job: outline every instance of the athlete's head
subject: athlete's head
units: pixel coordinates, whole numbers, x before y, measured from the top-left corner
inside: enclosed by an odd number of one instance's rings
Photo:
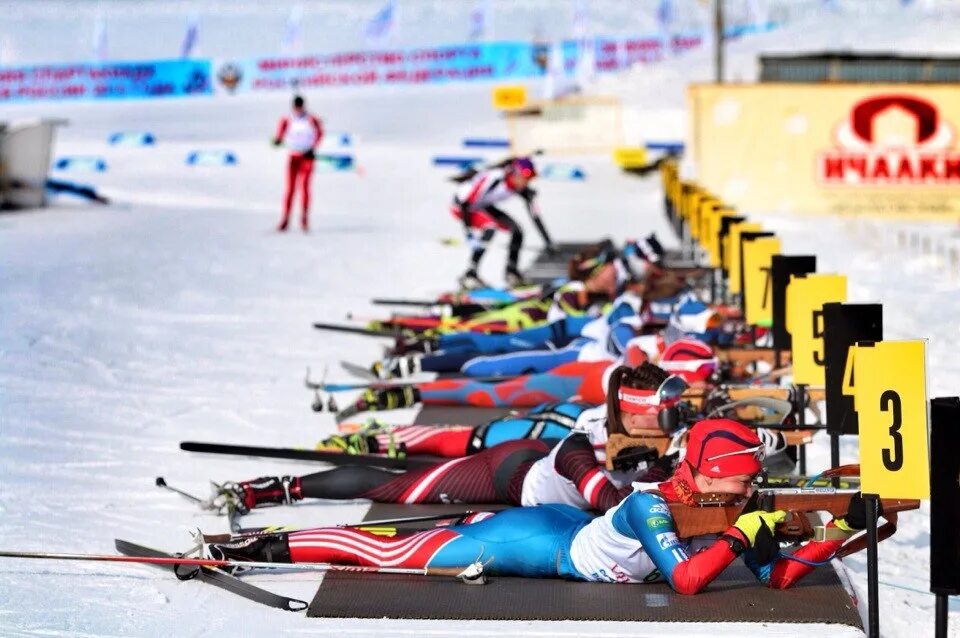
[[[529,157],[516,157],[506,167],[506,174],[512,186],[515,190],[521,190],[527,187],[530,181],[537,175],[535,167],[532,161]]]
[[[690,384],[706,382],[717,369],[719,362],[712,348],[701,341],[691,338],[683,338],[670,343],[662,353],[659,360],[658,365],[669,372],[681,376]]]
[[[658,429],[661,412],[675,408],[681,399],[688,385],[679,377],[673,376],[650,362],[644,362],[635,368],[620,366],[612,372],[609,381],[606,400],[608,432],[632,435],[644,430]]]
[[[684,478],[699,492],[711,492],[749,496],[753,490],[753,481],[762,469],[764,447],[757,435],[755,430],[731,419],[708,419],[699,422],[691,428],[688,434],[685,456],[675,475]]]
[[[304,111],[305,105],[305,101],[303,97],[297,94],[292,101],[292,107],[294,111],[299,113]]]
[[[575,255],[570,261],[568,267],[568,275],[570,280],[584,282],[587,292],[604,294],[613,300],[617,295],[619,284],[619,278],[616,265],[614,261],[615,254],[609,242],[603,242],[588,247]]]

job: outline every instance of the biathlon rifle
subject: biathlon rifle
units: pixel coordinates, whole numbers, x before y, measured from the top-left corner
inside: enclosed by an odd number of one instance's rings
[[[782,510],[788,513],[787,521],[778,525],[775,536],[781,541],[798,542],[813,538],[816,532],[807,515],[818,512],[828,512],[835,518],[844,517],[849,510],[851,499],[858,494],[857,490],[828,487],[790,488],[758,489],[758,508],[767,511]],[[695,494],[696,505],[673,503],[669,505],[679,537],[686,538],[709,534],[720,534],[729,528],[742,513],[746,513],[748,500],[724,494]],[[878,540],[884,540],[896,531],[898,512],[918,509],[921,501],[912,499],[881,499],[882,515],[886,522],[877,529]],[[865,548],[865,537],[861,534],[847,542],[838,554],[840,558]],[[859,465],[841,467],[824,473],[821,477],[854,475],[859,473]]]

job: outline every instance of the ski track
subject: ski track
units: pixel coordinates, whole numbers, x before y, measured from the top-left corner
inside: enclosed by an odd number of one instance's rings
[[[320,173],[314,178],[313,233],[275,234],[284,156],[266,143],[289,97],[283,93],[175,101],[20,105],[3,108],[2,119],[41,115],[68,116],[72,124],[58,135],[56,154],[101,154],[111,166],[104,174],[62,174],[67,179],[94,183],[119,203],[110,208],[89,207],[62,197],[48,210],[0,215],[0,444],[0,546],[12,549],[112,553],[114,536],[172,550],[189,545],[189,530],[224,531],[226,523],[153,486],[161,474],[171,485],[204,495],[208,482],[308,472],[317,467],[305,463],[181,454],[177,443],[186,439],[283,446],[311,444],[334,430],[331,414],[312,414],[302,377],[308,364],[316,377],[329,364],[331,381],[348,379],[336,361],[368,362],[379,355],[384,340],[316,332],[309,323],[384,313],[368,301],[374,296],[429,296],[448,289],[464,265],[463,248],[444,247],[439,240],[460,231],[445,209],[454,188],[428,160],[435,153],[455,151],[463,135],[505,135],[503,124],[489,107],[489,84],[434,87],[330,90],[307,94],[331,131],[349,131],[363,140],[355,151],[365,173]],[[212,587],[182,582],[152,567],[0,561],[0,634],[7,636],[109,636],[177,634],[190,636],[261,635],[265,633],[426,636],[450,634],[449,622],[311,618],[255,606]],[[929,396],[956,394],[960,379],[959,274],[949,272],[942,255],[919,255],[898,243],[897,232],[917,232],[957,247],[960,238],[945,226],[763,215],[763,222],[781,236],[788,253],[817,253],[820,271],[848,274],[851,301],[883,301],[887,338],[928,338]],[[562,158],[585,166],[587,182],[545,182],[539,186],[545,219],[557,240],[633,236],[652,229],[672,241],[663,221],[657,176],[639,179],[618,174],[607,158]],[[929,35],[960,26],[957,15],[898,18],[895,10],[859,14],[855,25],[834,14],[729,45],[730,77],[752,79],[757,51],[851,46],[949,52],[953,44]],[[932,635],[934,597],[922,591],[928,587],[929,506],[902,516],[897,536],[879,545],[882,634],[893,637]],[[683,92],[686,81],[709,78],[709,57],[702,51],[600,80],[600,90],[624,98],[631,139],[683,137],[686,121]],[[457,622],[458,635],[638,635],[634,623],[518,622]],[[360,520],[366,504],[323,502],[298,507],[257,510],[244,523],[312,525]],[[731,636],[757,632],[757,626],[649,623],[638,630],[644,635]],[[251,582],[309,601],[321,575],[250,575]],[[191,149],[233,149],[241,159],[236,167],[187,167],[182,160]],[[110,130],[148,128],[159,138],[154,149],[107,147]],[[866,566],[862,553],[845,560],[865,614]],[[497,282],[505,256],[505,243],[499,237],[480,274]],[[810,468],[828,465],[829,442],[821,436],[809,452]],[[796,635],[796,626],[764,625],[763,636]],[[519,208],[510,207],[525,228],[528,246],[540,240]],[[950,603],[952,635],[960,636],[960,603]],[[856,440],[842,441],[842,461],[857,459]],[[858,635],[848,628],[809,626],[807,632]],[[61,16],[45,15],[46,22],[67,29]],[[388,415],[409,420],[412,409]]]

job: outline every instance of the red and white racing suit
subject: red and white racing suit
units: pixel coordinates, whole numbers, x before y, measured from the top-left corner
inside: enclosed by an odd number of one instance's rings
[[[302,214],[301,225],[305,230],[308,226],[310,191],[310,180],[314,163],[313,151],[322,139],[323,131],[321,121],[314,115],[305,112],[301,114],[295,113],[284,117],[280,120],[275,139],[284,141],[289,150],[289,154],[286,185],[283,208],[283,216],[279,227],[285,228],[289,221],[294,195],[299,186],[301,193]]]

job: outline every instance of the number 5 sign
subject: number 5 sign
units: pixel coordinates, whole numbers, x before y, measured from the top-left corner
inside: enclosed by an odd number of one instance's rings
[[[786,328],[791,335],[792,347],[791,358],[795,384],[821,386],[825,385],[823,337],[823,304],[830,302],[846,302],[847,290],[847,281],[845,275],[824,274],[792,275],[786,290],[785,322]]]
[[[854,403],[858,417],[862,492],[869,494],[877,494],[885,498],[928,499],[930,492],[929,482],[927,401],[925,379],[925,341],[902,341],[861,342],[852,350]]]

